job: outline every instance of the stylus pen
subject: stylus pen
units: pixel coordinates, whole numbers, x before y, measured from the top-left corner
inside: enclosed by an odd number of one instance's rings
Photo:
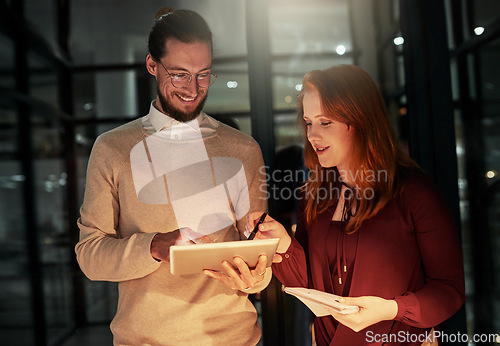
[[[259,225],[263,222],[267,215],[268,214],[264,212],[258,221],[253,230],[250,234],[247,240],[253,240],[258,231]]]

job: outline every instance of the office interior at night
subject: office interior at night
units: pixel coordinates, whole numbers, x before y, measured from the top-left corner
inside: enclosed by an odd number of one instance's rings
[[[204,112],[254,137],[261,146],[266,166],[277,170],[280,154],[291,166],[299,167],[304,138],[297,124],[295,101],[305,72],[341,64],[358,64],[372,76],[381,89],[399,139],[413,157],[438,183],[453,211],[461,235],[466,284],[466,305],[444,325],[447,330],[475,335],[500,333],[500,68],[500,2],[493,0],[148,0],[94,0],[88,1],[0,0],[0,344],[5,345],[70,345],[111,343],[109,325],[117,305],[117,284],[106,282],[90,282],[79,269],[74,250],[79,231],[76,223],[83,198],[87,161],[97,135],[146,114],[156,94],[155,81],[146,71],[147,37],[157,8],[167,5],[177,9],[191,9],[201,14],[210,25],[214,40],[213,68],[218,77],[210,89]],[[311,345],[310,314],[282,292],[281,284],[274,279],[268,289],[251,298],[258,310],[263,333],[261,345]],[[295,204],[282,202],[283,196],[271,196],[269,211],[293,225]]]

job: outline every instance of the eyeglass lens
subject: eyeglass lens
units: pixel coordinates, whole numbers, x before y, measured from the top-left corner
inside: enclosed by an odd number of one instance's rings
[[[215,81],[216,77],[214,74],[210,74],[206,73],[197,75],[186,74],[185,73],[181,74],[171,74],[172,81],[175,87],[184,87],[189,85],[194,76],[196,80],[199,87],[206,88],[210,86]]]

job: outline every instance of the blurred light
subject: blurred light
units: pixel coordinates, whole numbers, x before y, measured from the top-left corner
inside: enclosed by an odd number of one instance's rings
[[[407,115],[407,108],[403,106],[401,107],[400,108],[400,114],[403,116]]]
[[[343,45],[338,45],[336,48],[336,50],[337,54],[341,55],[345,54],[346,50],[346,47]]]
[[[291,103],[293,100],[292,96],[288,95],[286,96],[285,97],[285,102],[287,103]]]
[[[467,188],[467,180],[465,179],[458,179],[458,185],[459,189],[463,189],[462,190]],[[462,201],[459,203],[465,202],[469,202],[467,201]]]
[[[44,183],[45,187],[45,191],[50,193],[54,191],[54,183],[50,181],[45,181]]]
[[[463,146],[459,145],[457,145],[456,148],[456,152],[458,156],[463,155],[465,152]]]
[[[88,140],[81,134],[77,133],[76,135],[75,133],[75,141],[76,143],[84,145],[84,144],[88,144]]]
[[[239,84],[235,81],[228,81],[227,83],[227,87],[231,89],[233,89],[237,87],[238,85]]]
[[[395,45],[402,45],[404,42],[404,38],[400,36],[400,37],[393,38],[395,39],[393,41]]]
[[[483,34],[485,30],[484,27],[478,27],[474,28],[474,33],[479,36],[479,35]]]
[[[25,180],[25,176],[23,175],[12,175],[11,178],[12,181],[17,182],[21,182]]]
[[[297,91],[301,91],[303,87],[303,85],[301,84],[296,84],[295,89]]]
[[[495,171],[489,171],[486,173],[486,177],[490,179],[494,178],[496,175]]]
[[[94,106],[91,102],[87,102],[89,103],[85,103],[83,106],[83,109],[86,111],[91,111],[94,107]]]

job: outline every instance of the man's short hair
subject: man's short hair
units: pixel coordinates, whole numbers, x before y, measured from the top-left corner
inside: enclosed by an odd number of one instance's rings
[[[205,20],[196,12],[189,10],[175,10],[169,7],[164,7],[157,11],[152,29],[151,29],[148,40],[148,49],[153,59],[159,61],[166,53],[166,41],[169,39],[175,39],[184,43],[199,42],[204,42],[209,43],[211,51],[213,51],[212,34]]]

